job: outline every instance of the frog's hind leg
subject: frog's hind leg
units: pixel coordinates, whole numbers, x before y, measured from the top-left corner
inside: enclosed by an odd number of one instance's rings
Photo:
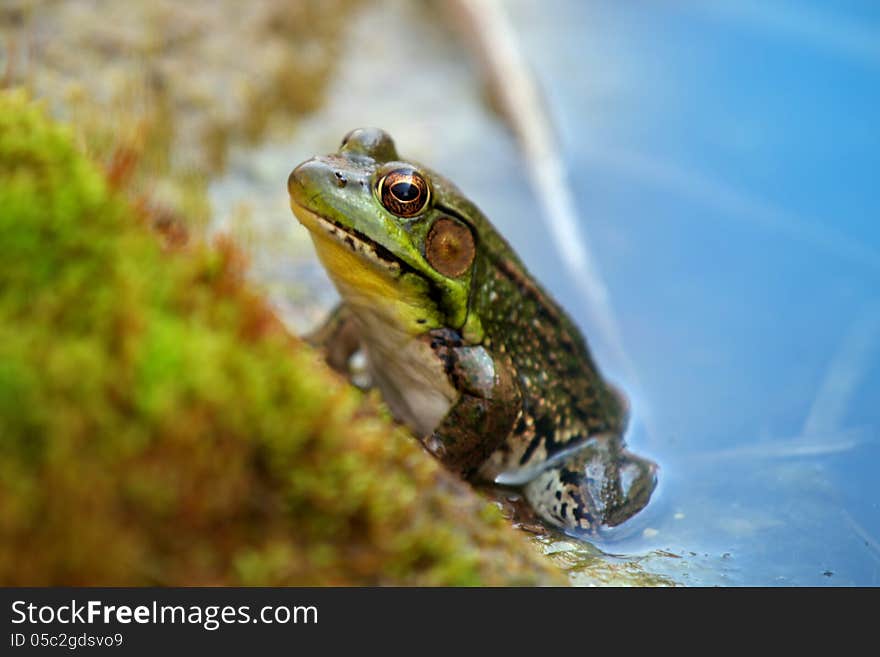
[[[594,533],[603,527],[612,527],[622,523],[646,506],[656,485],[656,464],[629,452],[621,447],[619,438],[612,436],[598,436],[587,441],[582,448],[571,452],[558,463],[543,471],[523,487],[523,492],[529,503],[542,519],[555,526],[579,533]]]

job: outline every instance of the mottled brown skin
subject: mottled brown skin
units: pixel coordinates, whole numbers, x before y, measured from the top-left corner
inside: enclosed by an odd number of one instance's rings
[[[462,423],[462,403],[469,409],[476,404],[472,397],[463,397],[435,432],[434,440],[456,444],[485,441],[480,456],[491,444],[494,448],[479,471],[459,468],[465,476],[493,479],[498,473],[519,468],[537,467],[565,450],[578,450],[526,486],[526,497],[539,505],[538,512],[562,527],[593,532],[603,526],[616,526],[638,512],[649,500],[655,485],[655,465],[626,451],[622,437],[628,418],[628,406],[623,396],[603,380],[578,329],[563,310],[532,279],[518,260],[511,259],[508,247],[496,233],[478,250],[473,277],[482,283],[471,290],[470,306],[480,316],[485,335],[480,345],[495,356],[496,370],[501,370],[506,381],[514,380],[513,392],[507,396],[511,403],[493,428],[504,433],[504,439],[486,440],[493,434],[482,429],[477,418]],[[621,468],[635,469],[634,485],[624,491],[621,480]],[[595,482],[584,471],[591,467],[601,473]]]
[[[376,225],[348,215],[378,211],[371,204],[383,201],[359,196],[333,201],[334,186],[321,184],[322,166],[335,175],[353,177],[389,162],[399,162],[392,140],[382,131],[369,129],[350,132],[339,154],[309,161],[293,172],[290,185],[293,201],[316,206],[313,211],[349,233],[380,245],[383,260],[396,249],[409,261],[392,269],[396,276],[423,268],[433,294],[425,298],[426,328],[411,337],[429,348],[412,352],[436,359],[436,371],[457,395],[433,431],[419,436],[428,450],[463,477],[521,486],[526,499],[544,521],[573,533],[591,533],[620,524],[647,505],[656,483],[656,465],[625,450],[623,438],[628,412],[626,399],[603,379],[578,328],[527,271],[510,247],[484,216],[453,184],[431,170],[408,163],[430,182],[431,206],[393,226],[405,229],[391,242],[381,230],[367,235],[362,227]],[[355,306],[348,310],[344,293],[342,307],[311,338],[326,350],[329,363],[344,373],[349,359],[359,346],[370,347],[379,337],[366,333]],[[453,220],[471,231],[475,251],[448,263],[438,262],[430,241],[431,228]],[[455,279],[448,293],[438,272]],[[352,252],[366,247],[346,239]],[[345,170],[349,150],[353,153],[351,171]],[[436,266],[422,264],[420,253]],[[403,244],[400,235],[416,235]],[[370,367],[383,368],[379,360]],[[427,233],[429,240],[415,239]]]
[[[575,441],[599,434],[621,435],[626,423],[626,407],[622,398],[603,381],[579,332],[562,310],[513,261],[498,261],[493,251],[486,249],[479,255],[476,274],[484,283],[474,290],[472,303],[480,315],[486,335],[482,344],[490,351],[508,355],[516,372],[522,398],[521,407],[511,438],[505,442],[497,457],[508,466],[524,467],[546,460]]]

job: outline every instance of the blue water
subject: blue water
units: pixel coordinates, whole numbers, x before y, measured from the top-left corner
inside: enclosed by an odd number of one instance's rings
[[[600,338],[590,340],[601,364],[633,395],[637,416],[630,444],[661,462],[661,490],[642,521],[650,530],[611,548],[629,554],[660,547],[683,557],[667,569],[682,581],[698,584],[880,585],[880,221],[880,5],[874,2],[572,2],[512,3],[511,14],[557,125],[579,212],[609,292],[631,366],[627,370]],[[589,313],[556,259],[537,252],[525,230],[511,236],[531,267],[589,332]]]

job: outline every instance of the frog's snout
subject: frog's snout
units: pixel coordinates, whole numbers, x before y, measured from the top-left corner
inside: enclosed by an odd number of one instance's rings
[[[294,168],[288,176],[287,185],[288,192],[291,198],[294,199],[301,195],[304,187],[304,182],[301,168],[307,163],[303,163]]]
[[[314,190],[322,188],[328,177],[327,167],[315,157],[300,164],[290,173],[287,183],[288,192],[291,200],[302,206],[308,206],[308,194],[314,194]]]

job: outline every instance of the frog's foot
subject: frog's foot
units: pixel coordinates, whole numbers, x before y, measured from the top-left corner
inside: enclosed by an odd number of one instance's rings
[[[634,515],[646,506],[656,485],[656,464],[620,448],[618,438],[601,436],[590,440],[580,449],[572,453],[559,463],[540,473],[523,487],[524,495],[538,515],[551,525],[577,533],[595,533],[604,527],[617,526]]]

